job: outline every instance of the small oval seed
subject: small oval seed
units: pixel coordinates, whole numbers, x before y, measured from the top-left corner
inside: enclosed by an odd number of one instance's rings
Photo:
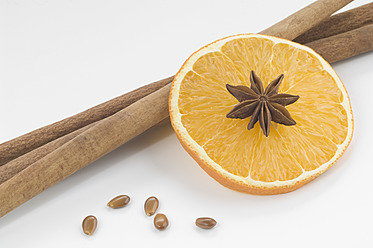
[[[197,218],[195,222],[196,225],[201,228],[206,229],[210,229],[214,227],[217,223],[214,219],[208,217],[204,217],[202,218]]]
[[[144,208],[145,212],[147,216],[151,216],[154,215],[158,208],[159,204],[159,202],[157,198],[153,196],[151,197],[150,197],[145,201]]]
[[[127,205],[130,201],[130,197],[126,195],[119,195],[108,202],[107,205],[108,206],[114,209],[121,208]]]
[[[159,230],[163,230],[167,228],[169,223],[168,222],[168,221],[167,217],[163,214],[162,213],[158,213],[154,218],[154,226]]]
[[[83,232],[87,235],[91,235],[95,232],[97,225],[97,218],[95,216],[89,215],[83,220],[82,225]]]

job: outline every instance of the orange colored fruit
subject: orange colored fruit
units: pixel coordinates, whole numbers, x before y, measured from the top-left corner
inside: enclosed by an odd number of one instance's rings
[[[216,41],[202,48],[190,56],[176,75],[172,85],[169,102],[171,122],[179,140],[185,149],[207,173],[223,185],[232,189],[253,194],[275,194],[293,191],[318,176],[332,166],[343,153],[351,141],[353,130],[353,119],[349,96],[343,84],[331,66],[320,56],[310,48],[287,40],[269,36],[253,34],[243,34],[229,37]],[[264,136],[258,122],[251,131],[246,129],[251,117],[244,119],[230,119],[225,116],[238,102],[226,89],[226,84],[250,86],[250,70],[255,71],[265,86],[283,72],[284,78],[278,93],[286,93],[300,96],[299,101],[285,107],[297,123],[293,126],[286,126],[272,122],[269,137]]]

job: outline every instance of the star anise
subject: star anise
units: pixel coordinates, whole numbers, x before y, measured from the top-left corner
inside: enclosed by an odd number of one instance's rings
[[[239,102],[225,117],[244,119],[252,116],[248,125],[248,130],[252,129],[258,120],[265,136],[269,136],[271,121],[288,126],[297,124],[296,122],[291,116],[285,106],[293,103],[299,99],[299,96],[287,94],[279,94],[278,91],[279,87],[283,80],[284,75],[282,74],[269,83],[269,84],[264,91],[261,79],[251,70],[250,75],[251,88],[243,85],[234,86],[226,84],[227,89]]]

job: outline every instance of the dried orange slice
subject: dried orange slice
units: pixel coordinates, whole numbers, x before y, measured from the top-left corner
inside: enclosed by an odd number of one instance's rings
[[[244,34],[225,38],[212,43],[202,48],[189,57],[175,77],[172,85],[169,102],[171,122],[182,145],[204,170],[221,184],[232,189],[253,194],[274,194],[292,191],[312,180],[332,166],[343,153],[351,141],[353,130],[353,119],[349,96],[343,84],[331,66],[320,56],[310,48],[287,40],[269,36],[253,34]],[[293,126],[287,126],[271,122],[268,138],[264,135],[257,122],[251,130],[246,129],[251,118],[241,119],[226,118],[227,113],[239,102],[227,91],[226,84],[235,86],[242,85],[250,87],[250,73],[252,69],[261,79],[265,89],[270,81],[284,73],[284,78],[277,92],[301,96],[298,101],[285,107],[297,124]]]

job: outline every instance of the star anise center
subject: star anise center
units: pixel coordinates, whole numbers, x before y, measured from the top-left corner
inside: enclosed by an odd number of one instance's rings
[[[250,78],[251,88],[243,85],[234,86],[227,84],[226,85],[227,90],[240,102],[225,116],[228,118],[233,118],[244,119],[252,116],[247,127],[248,130],[252,129],[258,120],[265,136],[269,136],[271,121],[288,126],[297,124],[296,122],[291,116],[285,106],[296,102],[300,97],[296,95],[284,94],[278,93],[279,87],[283,80],[284,75],[282,74],[268,84],[268,85],[264,91],[262,80],[254,73],[256,72],[252,71],[250,73]]]

